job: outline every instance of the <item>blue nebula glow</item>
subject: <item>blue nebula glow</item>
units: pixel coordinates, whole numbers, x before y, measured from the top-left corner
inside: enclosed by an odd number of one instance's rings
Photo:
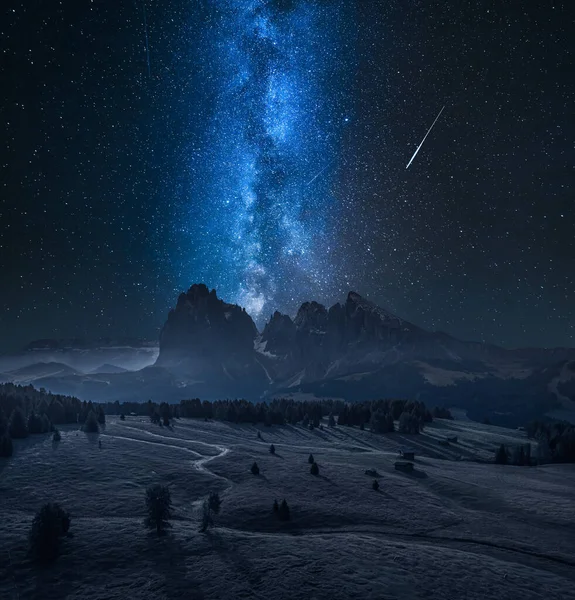
[[[330,190],[340,148],[342,131],[351,116],[344,74],[349,73],[350,57],[347,31],[353,30],[353,14],[346,0],[315,2],[291,0],[215,0],[199,43],[201,71],[194,79],[207,104],[202,114],[203,141],[190,170],[189,201],[189,229],[193,238],[186,281],[201,279],[227,299],[241,304],[256,318],[277,308],[293,308],[293,303],[312,296],[323,297],[334,289],[339,274],[330,260],[329,248],[336,233],[338,205]]]

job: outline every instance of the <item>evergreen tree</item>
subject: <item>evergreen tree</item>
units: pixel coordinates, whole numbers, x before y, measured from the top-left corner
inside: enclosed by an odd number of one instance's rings
[[[56,503],[50,503],[44,505],[37,514],[34,519],[29,536],[30,551],[33,557],[40,561],[46,561],[54,559],[58,554],[60,538],[68,533],[70,525],[70,515]]]
[[[254,475],[259,475],[260,470],[255,460],[251,467],[251,473]]]
[[[145,522],[147,526],[155,528],[159,536],[165,528],[170,527],[168,522],[172,515],[172,504],[170,491],[168,487],[156,484],[147,488],[146,495],[146,507],[147,517]]]
[[[373,490],[378,491],[380,486],[378,480],[374,480],[372,484],[372,488]]]
[[[508,462],[508,456],[506,448],[504,444],[501,444],[495,455],[495,462],[498,464],[507,464]]]
[[[43,425],[42,417],[33,411],[29,415],[27,424],[28,432],[31,434],[40,434],[44,432]]]
[[[2,406],[0,406],[0,436],[7,432],[8,424],[5,414],[2,408]]]
[[[386,433],[394,430],[393,419],[391,413],[385,412],[381,407],[372,412],[370,422],[370,428],[372,432],[377,433]]]
[[[87,415],[84,423],[81,429],[86,433],[99,433],[99,428],[98,421],[96,415],[94,411],[90,410]]]
[[[413,413],[405,411],[400,415],[399,422],[399,430],[401,433],[414,434],[419,434],[421,429],[423,425],[423,421],[414,411]]]
[[[275,454],[275,448],[274,444],[271,444],[269,450],[269,451],[272,455]]]
[[[53,429],[52,423],[51,423],[49,418],[48,418],[47,414],[43,413],[41,417],[42,421],[42,432],[45,433],[52,431]]]
[[[105,414],[102,406],[100,405],[98,408],[97,421],[100,425],[104,425],[106,422]]]
[[[218,493],[214,492],[211,492],[208,499],[208,504],[211,512],[217,515],[219,513],[222,501],[221,500]]]
[[[170,422],[171,415],[170,406],[167,402],[162,402],[159,409],[161,418],[164,425],[165,426],[169,426]]]
[[[219,496],[216,492],[211,492],[208,498],[204,501],[203,506],[202,524],[200,530],[200,531],[205,532],[209,526],[214,526],[213,515],[219,514],[221,504],[221,500]]]
[[[12,440],[7,433],[2,433],[4,434],[0,434],[0,458],[5,457],[3,458],[8,458],[12,456],[13,452],[13,445]]]
[[[319,468],[317,463],[315,462],[313,462],[312,466],[311,464],[310,473],[313,475],[318,476],[319,474]]]
[[[287,521],[290,520],[290,510],[288,505],[285,499],[284,499],[280,505],[279,508],[277,515],[278,513],[278,518],[283,521]]]

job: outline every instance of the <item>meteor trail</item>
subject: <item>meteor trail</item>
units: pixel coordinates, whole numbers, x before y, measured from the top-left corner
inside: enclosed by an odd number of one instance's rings
[[[408,169],[420,149],[425,141],[431,130],[439,118],[445,107],[445,105],[444,105],[438,114],[436,118],[424,137],[423,139],[415,151],[411,159],[407,165],[406,169]]]
[[[316,174],[306,185],[307,186],[311,185],[317,178],[335,162],[335,159],[331,161]]]

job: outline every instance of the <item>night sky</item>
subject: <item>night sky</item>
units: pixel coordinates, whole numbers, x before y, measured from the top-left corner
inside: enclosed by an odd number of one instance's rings
[[[0,165],[0,350],[15,349],[38,337],[156,336],[178,294],[195,282],[204,282],[226,300],[243,304],[261,326],[275,309],[294,314],[302,300],[315,299],[331,305],[352,289],[420,326],[511,347],[575,345],[575,246],[573,29],[573,10],[569,2],[356,0],[4,0],[0,15],[0,119],[2,130]],[[408,170],[407,164],[442,107],[446,106]]]

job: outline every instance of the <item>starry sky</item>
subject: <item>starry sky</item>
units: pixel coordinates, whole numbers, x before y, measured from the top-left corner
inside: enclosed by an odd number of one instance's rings
[[[352,289],[420,326],[506,346],[575,346],[575,244],[573,43],[570,36],[574,12],[567,2],[371,0],[5,0],[0,11],[0,127],[0,350],[13,350],[38,337],[155,336],[179,293],[202,280],[227,300],[245,305],[260,327],[275,309],[294,314],[300,303],[311,298],[331,305]],[[442,107],[443,111],[409,169],[405,167]]]

